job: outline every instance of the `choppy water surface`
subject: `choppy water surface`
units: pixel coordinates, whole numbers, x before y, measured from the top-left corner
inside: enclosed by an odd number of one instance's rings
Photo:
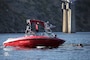
[[[60,47],[56,49],[23,49],[21,50],[13,48],[3,48],[2,44],[7,38],[18,37],[25,35],[21,33],[22,34],[0,34],[0,46],[1,44],[0,49],[0,60],[90,60],[90,32],[80,32],[69,34],[57,32],[54,33],[57,34],[59,38],[64,39],[66,41],[62,46],[58,46]],[[80,43],[84,45],[84,47],[75,46],[77,45],[75,44],[80,44]]]

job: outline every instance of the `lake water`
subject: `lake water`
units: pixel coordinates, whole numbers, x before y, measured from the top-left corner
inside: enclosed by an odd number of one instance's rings
[[[55,32],[55,34],[57,34],[59,38],[64,39],[66,42],[61,46],[58,47],[60,48],[48,49],[29,49],[17,50],[13,48],[4,48],[3,49],[2,44],[7,38],[18,37],[25,35],[22,33],[19,33],[15,34],[17,33],[13,34],[0,34],[0,60],[90,60],[90,32],[80,32],[69,34],[59,32]],[[83,47],[75,46],[72,45],[80,44],[80,43],[84,45]]]

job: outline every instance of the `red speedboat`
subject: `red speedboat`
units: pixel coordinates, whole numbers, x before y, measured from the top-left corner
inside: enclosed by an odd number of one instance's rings
[[[25,36],[24,37],[14,38],[9,38],[4,42],[3,43],[3,44],[6,48],[8,46],[19,47],[32,48],[33,48],[47,47],[48,48],[55,48],[64,43],[65,41],[61,39],[57,38],[57,36],[53,33],[52,32],[50,28],[54,27],[51,25],[49,25],[49,22],[45,22],[38,20],[27,20],[27,27],[25,32]],[[38,35],[39,25],[43,25],[41,26],[44,27],[44,32],[43,33],[39,33]],[[31,30],[34,30],[30,27],[34,26],[35,28],[34,32]]]

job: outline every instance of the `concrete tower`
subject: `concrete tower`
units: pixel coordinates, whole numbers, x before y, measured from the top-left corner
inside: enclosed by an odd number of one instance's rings
[[[62,0],[62,4],[63,16],[63,25],[62,32],[69,33],[75,32],[75,20],[73,12],[74,14],[74,11],[71,12],[71,8],[72,9],[74,10],[72,4],[71,6],[72,2],[69,0]]]

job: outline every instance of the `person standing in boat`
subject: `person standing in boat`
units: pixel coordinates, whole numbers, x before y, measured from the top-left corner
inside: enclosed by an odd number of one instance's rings
[[[52,37],[56,37],[57,36],[53,33],[52,32],[49,22],[48,20],[46,23],[45,21],[45,31],[47,35]]]

